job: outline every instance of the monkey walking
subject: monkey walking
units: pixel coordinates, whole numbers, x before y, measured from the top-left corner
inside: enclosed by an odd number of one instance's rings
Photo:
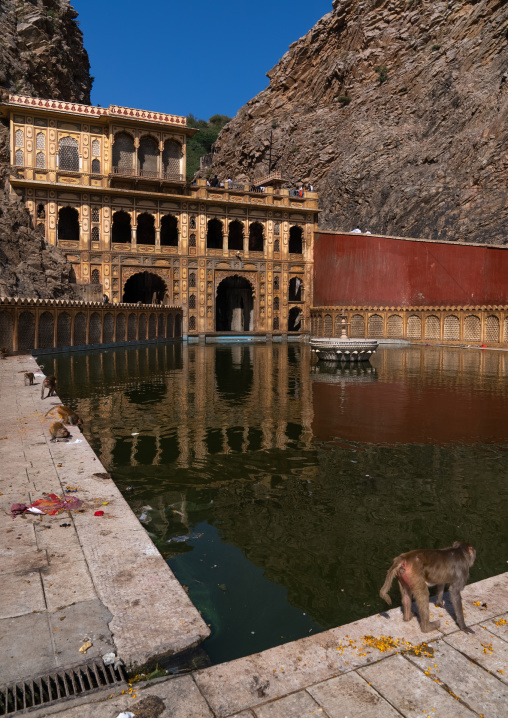
[[[59,422],[54,422],[49,428],[49,432],[51,436],[51,442],[66,440],[71,437],[71,433],[66,429],[63,423]]]
[[[44,378],[42,382],[41,395],[41,399],[44,399],[44,391],[46,387],[48,391],[47,397],[55,395],[56,391],[56,377],[53,375],[49,375]]]
[[[81,426],[83,423],[82,419],[70,408],[66,406],[61,405],[54,406],[46,412],[45,416],[56,410],[59,416],[63,423],[68,425],[75,426]]]
[[[34,373],[32,372],[25,372],[24,375],[24,384],[27,385],[27,379],[28,381],[28,385],[32,386],[34,383]]]
[[[464,619],[461,592],[468,581],[469,569],[476,559],[476,551],[472,546],[464,542],[455,542],[451,548],[414,550],[403,554],[395,558],[387,574],[385,582],[379,594],[390,606],[392,602],[388,593],[394,578],[397,577],[402,599],[404,621],[410,621],[414,616],[411,610],[411,596],[414,596],[420,616],[421,630],[426,633],[439,628],[440,621],[429,621],[429,586],[437,586],[437,595],[436,606],[442,607],[445,585],[449,584],[450,596],[459,628],[467,633],[474,633],[473,629],[466,627]]]

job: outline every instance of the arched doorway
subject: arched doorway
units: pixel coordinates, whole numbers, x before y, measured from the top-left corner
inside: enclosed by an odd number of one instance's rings
[[[141,272],[133,275],[126,282],[124,287],[123,302],[128,303],[136,303],[140,302],[143,304],[161,303],[167,290],[166,284],[158,275],[147,272]]]
[[[302,323],[303,315],[301,309],[297,307],[292,307],[289,312],[288,319],[288,332],[299,332],[302,328]]]
[[[237,275],[225,278],[220,284],[217,291],[216,306],[216,331],[231,331],[236,332],[253,331],[254,327],[254,318],[253,320],[254,307],[253,292],[252,287],[248,280]]]

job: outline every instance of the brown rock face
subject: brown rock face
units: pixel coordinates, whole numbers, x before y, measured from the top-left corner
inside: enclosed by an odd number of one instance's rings
[[[0,0],[0,86],[11,93],[89,103],[91,86],[88,56],[82,45],[82,34],[75,22],[76,14],[68,0]],[[71,268],[59,250],[47,244],[39,232],[34,229],[32,221],[22,202],[8,195],[9,154],[7,126],[0,123],[0,296],[14,296],[52,298],[74,298],[75,292],[69,280]]]
[[[276,67],[269,72],[270,86],[245,105],[218,138],[212,172],[252,179],[267,172],[270,135],[273,131],[273,167],[293,183],[310,181],[320,193],[321,228],[349,231],[356,227],[374,233],[503,244],[508,241],[508,8],[507,0],[448,0],[334,0],[333,9],[304,37],[292,45]]]

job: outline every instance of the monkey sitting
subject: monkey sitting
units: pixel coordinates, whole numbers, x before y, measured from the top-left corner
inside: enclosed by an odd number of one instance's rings
[[[45,388],[48,388],[48,392],[47,397],[55,395],[56,391],[56,377],[53,375],[49,375],[44,378],[42,382],[41,395],[41,399],[44,399],[44,392]]]
[[[49,432],[51,436],[51,442],[61,441],[66,440],[72,435],[65,427],[61,422],[54,422],[49,428]]]
[[[28,385],[30,385],[30,386],[34,384],[34,373],[32,372],[25,372],[24,375],[24,381],[25,387],[27,384],[27,379],[28,381]]]
[[[403,612],[403,620],[408,621],[415,616],[411,610],[411,598],[413,594],[419,611],[421,630],[425,633],[439,629],[440,621],[429,621],[429,586],[437,585],[437,595],[436,606],[442,607],[445,585],[449,584],[450,596],[455,613],[456,621],[460,629],[469,633],[474,633],[473,629],[466,627],[464,619],[461,593],[468,579],[469,569],[476,559],[476,551],[472,546],[464,542],[455,542],[451,548],[415,550],[400,555],[395,559],[387,574],[385,582],[379,594],[390,606],[392,602],[388,593],[394,578],[397,577],[402,598]]]
[[[58,414],[63,423],[68,425],[75,426],[81,426],[83,423],[82,419],[70,408],[66,406],[62,405],[57,405],[48,410],[45,415],[46,416],[55,410]]]

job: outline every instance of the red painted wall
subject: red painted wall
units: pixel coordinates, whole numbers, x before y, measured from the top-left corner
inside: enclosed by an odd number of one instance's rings
[[[414,241],[388,237],[322,233],[318,231],[315,236],[314,275],[314,306],[353,305],[391,306],[488,305],[508,304],[508,249],[490,246],[473,246],[434,242],[422,240]]]

